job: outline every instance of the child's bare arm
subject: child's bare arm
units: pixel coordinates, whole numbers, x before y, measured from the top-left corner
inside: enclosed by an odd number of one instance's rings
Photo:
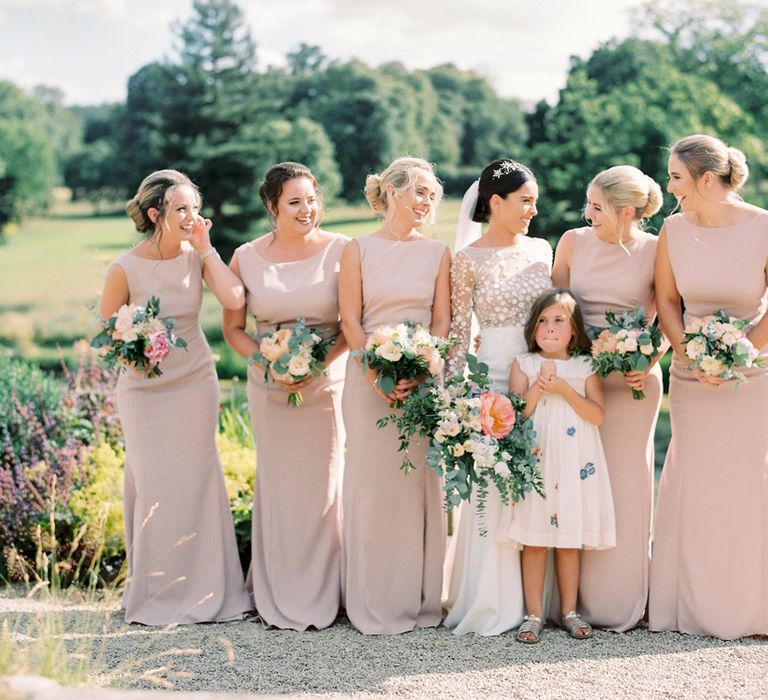
[[[527,376],[520,367],[517,360],[513,360],[510,370],[509,383],[508,385],[510,393],[516,393],[522,395],[525,400],[526,404],[524,415],[527,419],[534,411],[541,393],[539,388],[535,382],[530,388]]]
[[[547,391],[559,395],[566,400],[578,415],[588,422],[598,426],[602,423],[604,416],[604,399],[602,387],[599,377],[595,374],[590,374],[587,378],[585,384],[585,396],[581,395],[562,379],[556,376],[547,382]]]

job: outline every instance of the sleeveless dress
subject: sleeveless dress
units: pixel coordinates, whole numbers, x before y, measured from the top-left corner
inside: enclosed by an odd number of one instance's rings
[[[673,359],[670,382],[670,412],[672,435],[659,487],[651,576],[649,620],[651,630],[673,630],[728,639],[768,634],[768,377],[761,367],[743,371],[749,380],[737,389],[733,380],[716,388],[697,381]],[[764,211],[745,223],[717,228],[701,227],[688,222],[682,213],[665,219],[669,256],[678,289],[685,303],[685,321],[722,309],[729,315],[756,323],[766,312],[766,282],[764,269],[768,258],[768,214]],[[761,356],[768,362],[767,347],[761,348]]]
[[[474,312],[480,328],[481,342],[477,357],[488,365],[493,390],[507,393],[511,361],[518,355],[528,351],[522,330],[534,300],[551,285],[552,249],[547,240],[522,237],[517,245],[502,247],[466,247],[456,255],[452,267],[452,332],[460,340],[452,353],[448,365],[448,374],[462,374],[471,342],[471,317]],[[495,488],[488,491],[485,513],[481,516],[477,513],[475,496],[459,505],[446,560],[446,581],[445,604],[448,611],[444,624],[458,634],[472,632],[482,635],[497,635],[522,623],[524,611],[519,549],[499,532],[505,508]],[[483,538],[479,533],[480,518],[488,534]]]
[[[533,415],[533,422],[541,455],[540,468],[543,475],[545,498],[532,493],[515,506],[511,523],[505,534],[521,546],[596,549],[612,547],[616,544],[614,513],[609,476],[597,427],[580,417],[562,397],[554,394],[540,397]],[[583,396],[586,380],[592,373],[588,357],[574,357],[567,360],[555,360],[557,375]],[[531,385],[535,382],[544,358],[536,353],[519,356],[518,363]]]
[[[650,537],[654,474],[654,434],[663,392],[661,369],[657,362],[645,382],[645,400],[634,400],[622,374],[615,372],[602,379],[605,399],[605,418],[599,430],[610,476],[616,521],[616,548],[584,551],[581,558],[579,590],[580,612],[595,626],[619,632],[634,628],[642,618],[647,605],[650,562]],[[579,304],[586,324],[597,332],[606,327],[604,311],[625,312],[643,307],[650,322],[656,317],[653,279],[657,237],[644,231],[623,247],[602,241],[589,226],[574,230],[575,244],[571,265],[570,287]]]
[[[252,530],[252,559],[248,582],[257,612],[266,624],[288,629],[327,628],[338,616],[341,598],[341,526],[340,489],[343,465],[344,430],[341,415],[341,398],[345,358],[341,355],[327,369],[327,375],[319,377],[301,391],[303,402],[298,408],[287,404],[288,394],[273,382],[265,383],[262,367],[249,366],[247,391],[257,453]],[[247,307],[256,320],[258,333],[275,331],[278,325],[291,328],[301,316],[309,326],[339,332],[338,275],[341,253],[349,238],[336,233],[323,250],[305,260],[275,263],[264,258],[251,242],[239,247],[235,253],[247,292]]]
[[[427,441],[413,441],[408,453],[416,468],[406,475],[400,469],[402,459],[396,429],[391,424],[379,430],[375,422],[393,411],[373,390],[356,358],[349,356],[343,398],[343,414],[348,437],[343,493],[343,539],[346,612],[352,624],[364,634],[397,634],[419,627],[437,626],[442,619],[441,596],[445,527],[440,477],[425,464]],[[371,236],[358,237],[363,293],[362,328],[368,335],[379,326],[410,320],[430,327],[435,284],[447,245],[440,241],[422,238],[402,242]]]
[[[125,253],[115,261],[125,272],[131,304],[145,304],[151,296],[159,297],[161,317],[175,317],[177,335],[188,342],[188,350],[176,349],[159,365],[163,375],[148,380],[123,371],[117,383],[117,403],[126,443],[124,511],[128,576],[122,603],[126,621],[152,625],[162,625],[239,619],[251,606],[243,581],[223,474],[215,442],[219,407],[219,387],[211,352],[198,322],[202,296],[202,267],[198,254],[185,243],[178,257],[159,261]]]

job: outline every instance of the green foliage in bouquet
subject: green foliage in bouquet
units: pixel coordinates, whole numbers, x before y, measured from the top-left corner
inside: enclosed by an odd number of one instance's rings
[[[517,394],[508,395],[489,390],[488,366],[469,354],[468,359],[469,377],[453,376],[442,385],[435,383],[424,383],[403,402],[402,411],[380,419],[377,424],[380,429],[392,422],[398,430],[400,451],[405,452],[401,467],[407,474],[414,466],[408,455],[409,445],[417,436],[429,440],[426,460],[429,467],[444,477],[445,504],[447,508],[469,499],[475,487],[477,491],[476,503],[479,511],[484,511],[489,485],[495,486],[503,503],[517,502],[533,491],[543,496],[543,484],[538,465],[539,459],[532,422],[523,416],[525,401]]]

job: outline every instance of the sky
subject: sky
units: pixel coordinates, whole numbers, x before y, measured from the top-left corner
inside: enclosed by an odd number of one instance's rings
[[[593,49],[612,38],[624,38],[632,32],[630,10],[644,3],[639,0],[239,0],[257,46],[260,66],[284,64],[285,54],[303,43],[318,45],[330,59],[358,58],[372,66],[398,60],[410,69],[426,68],[448,62],[485,75],[499,94],[532,104],[541,99],[556,102],[558,90],[564,86],[571,55],[587,58]],[[124,100],[128,78],[148,62],[174,57],[175,35],[173,21],[190,19],[193,0],[0,0],[0,77],[27,89],[39,84],[61,88],[65,104],[93,104]]]

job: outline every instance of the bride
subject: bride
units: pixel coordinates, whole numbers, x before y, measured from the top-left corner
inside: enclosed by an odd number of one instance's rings
[[[533,300],[551,285],[552,248],[547,240],[526,237],[530,222],[537,213],[538,188],[534,175],[525,165],[503,158],[489,164],[465,194],[460,213],[455,246],[457,252],[451,268],[452,333],[460,340],[449,357],[448,375],[463,373],[472,336],[472,315],[476,316],[481,339],[477,358],[488,365],[492,390],[507,392],[510,363],[516,355],[527,352],[523,329]],[[483,635],[495,635],[516,627],[522,622],[524,611],[519,551],[513,542],[497,538],[500,520],[508,521],[498,492],[490,488],[483,513],[478,513],[474,498],[461,504],[446,562],[445,580],[447,585],[446,606],[449,612],[443,623],[457,634],[472,632]],[[481,223],[489,223],[486,232],[481,236]]]

